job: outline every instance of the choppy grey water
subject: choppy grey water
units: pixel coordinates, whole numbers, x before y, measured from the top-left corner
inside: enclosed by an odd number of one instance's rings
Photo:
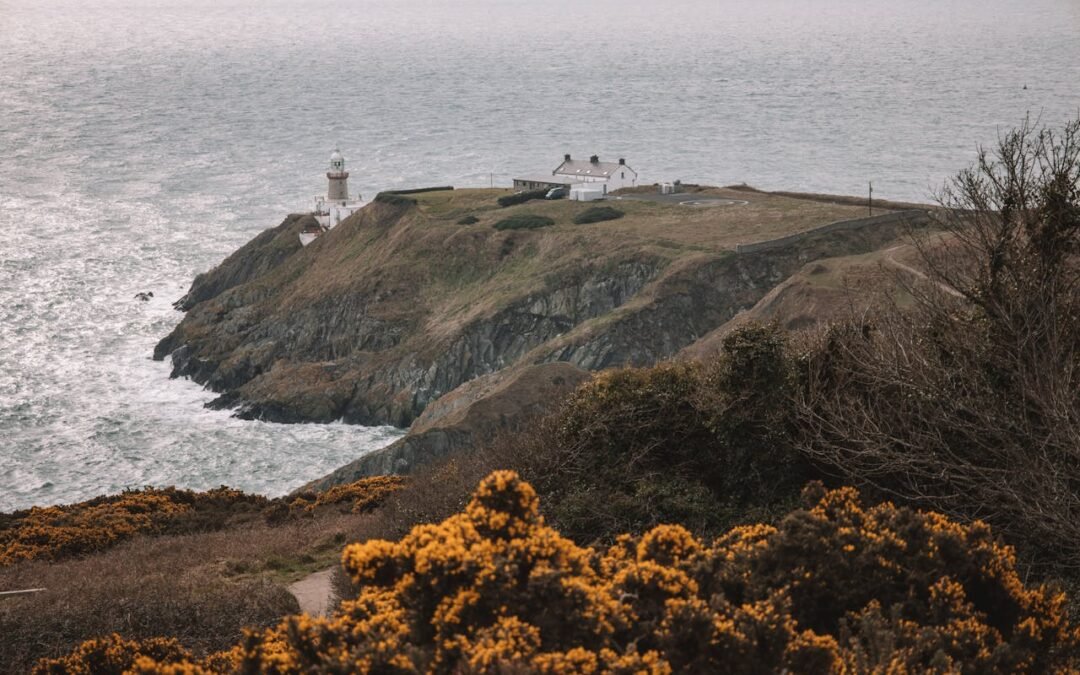
[[[671,0],[552,0],[541,4],[506,0],[0,0],[0,510],[79,499],[132,486],[174,484],[198,489],[225,484],[276,495],[395,438],[396,431],[335,425],[286,426],[238,421],[201,407],[212,395],[189,382],[168,380],[168,365],[150,361],[151,346],[181,318],[168,305],[185,291],[190,279],[324,189],[323,171],[329,150],[340,144],[359,191],[428,184],[506,185],[514,172],[549,169],[564,152],[626,158],[649,181],[664,179],[862,194],[871,179],[879,196],[918,199],[973,157],[974,149],[1031,112],[1056,125],[1080,109],[1080,6],[1073,0]],[[153,302],[133,301],[138,291],[154,291]]]

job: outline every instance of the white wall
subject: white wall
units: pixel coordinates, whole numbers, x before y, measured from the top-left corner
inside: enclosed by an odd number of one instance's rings
[[[607,183],[607,188],[609,192],[626,187],[634,187],[637,183],[637,176],[635,172],[628,167],[624,166],[620,166],[613,174]]]
[[[602,176],[598,175],[578,174],[557,174],[561,176],[566,176],[575,180],[575,184],[596,184],[605,183],[607,193],[625,187],[634,187],[637,183],[637,174],[627,166],[619,166],[607,180]]]

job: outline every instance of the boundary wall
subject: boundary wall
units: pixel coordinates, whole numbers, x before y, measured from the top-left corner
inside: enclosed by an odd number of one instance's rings
[[[870,226],[891,224],[907,220],[914,221],[921,221],[928,218],[928,211],[915,209],[892,212],[876,216],[832,222],[812,229],[778,238],[759,242],[744,244],[737,244],[735,250],[737,254],[747,254],[786,246],[804,241],[816,235],[839,231],[846,231],[862,229]]]

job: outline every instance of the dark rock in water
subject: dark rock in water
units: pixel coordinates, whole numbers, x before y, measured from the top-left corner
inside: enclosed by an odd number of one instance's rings
[[[134,298],[141,301],[148,301],[155,296],[152,292],[140,292],[135,294]]]

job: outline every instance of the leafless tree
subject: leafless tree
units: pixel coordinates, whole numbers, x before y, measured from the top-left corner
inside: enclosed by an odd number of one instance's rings
[[[937,195],[941,209],[935,213],[941,233],[916,242],[929,283],[911,284],[914,309],[887,308],[869,320],[837,326],[818,336],[803,358],[803,385],[798,394],[799,417],[805,433],[802,450],[848,480],[961,517],[987,520],[1036,562],[1080,566],[1080,126],[1079,119],[1054,132],[1029,122],[1001,137],[992,151],[981,150],[975,164],[957,175]]]

